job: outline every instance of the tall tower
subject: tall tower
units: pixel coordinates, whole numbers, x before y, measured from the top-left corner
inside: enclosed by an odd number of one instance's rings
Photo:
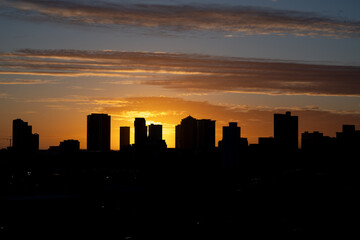
[[[294,150],[298,149],[298,116],[291,116],[291,112],[287,112],[284,114],[274,114],[274,138],[276,143],[280,147],[285,150]]]
[[[110,151],[110,135],[111,119],[109,115],[105,114],[97,114],[93,113],[93,114],[87,116],[87,150],[90,151]]]
[[[149,125],[149,138],[150,142],[158,142],[162,140],[162,125],[156,125],[153,124]]]
[[[124,126],[120,127],[120,150],[122,150],[127,149],[130,145],[130,127],[128,126]]]
[[[177,125],[176,124],[175,131],[175,147],[176,149],[180,149],[182,148],[181,141],[181,124]]]
[[[194,118],[190,116],[189,116],[181,120],[180,144],[182,149],[189,149],[193,150],[196,149],[197,137],[197,120]]]
[[[13,143],[13,149],[16,151],[35,151],[39,150],[39,135],[37,134],[32,134],[32,126],[20,119],[17,119],[13,120],[13,137],[12,135]]]
[[[214,120],[206,119],[200,119],[202,120],[197,120],[197,136],[196,143],[197,149],[206,150],[210,150],[215,148],[215,122]]]
[[[176,126],[176,148],[194,150],[196,149],[201,150],[210,150],[215,148],[215,120],[205,119],[198,120],[190,116],[187,117],[181,120],[181,124]]]
[[[239,159],[240,155],[241,133],[241,128],[237,126],[237,122],[231,122],[230,121],[229,126],[224,126],[223,129],[223,138],[221,142],[221,146],[223,162],[223,167],[228,168],[228,167],[232,167]]]
[[[146,122],[144,118],[135,118],[134,124],[135,130],[135,146],[141,147],[142,146],[146,145],[147,139],[147,129]]]

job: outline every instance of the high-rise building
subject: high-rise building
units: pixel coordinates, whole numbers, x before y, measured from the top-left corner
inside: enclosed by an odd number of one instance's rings
[[[277,145],[281,148],[285,150],[294,150],[298,149],[298,116],[291,116],[291,112],[287,112],[284,114],[274,114],[274,138]]]
[[[60,151],[65,152],[76,152],[80,151],[80,142],[77,140],[72,139],[68,139],[61,142],[60,143],[59,147]]]
[[[342,128],[342,132],[337,132],[336,134],[336,138],[338,143],[340,147],[344,148],[357,149],[360,145],[360,131],[359,131],[355,129],[355,125],[343,125]]]
[[[224,126],[223,129],[223,138],[220,145],[221,145],[222,157],[222,163],[224,168],[232,167],[239,158],[241,133],[241,128],[237,126],[237,122],[231,122],[230,121],[229,126]]]
[[[175,147],[176,149],[180,149],[182,148],[181,143],[181,125],[179,124],[180,125],[176,125],[175,130]]]
[[[144,118],[135,118],[134,124],[135,130],[135,146],[139,147],[144,146],[146,145],[147,141],[147,129],[146,122]]]
[[[198,149],[201,150],[209,150],[215,148],[215,121],[208,119],[204,119],[198,120],[190,116],[182,119],[181,124],[176,126],[176,148],[192,150]]]
[[[31,147],[32,145],[31,149],[34,151],[38,151],[39,149],[39,134],[35,133],[33,134],[32,135],[32,142]]]
[[[149,125],[149,138],[150,142],[157,142],[162,140],[162,125],[158,125],[153,124]]]
[[[189,116],[181,120],[180,134],[179,145],[181,149],[185,149],[192,150],[196,149],[197,137],[197,121],[194,117]]]
[[[130,144],[130,127],[128,126],[121,126],[120,129],[120,150],[123,150],[129,148]]]
[[[32,126],[20,119],[16,119],[14,120],[13,121],[13,149],[16,151],[35,151],[39,150],[39,135],[37,134],[32,134]]]
[[[165,140],[162,139],[162,125],[158,125],[152,124],[150,125],[149,126],[149,132],[148,145],[150,149],[155,150],[162,150],[167,148],[167,146]]]
[[[197,132],[196,143],[197,149],[204,150],[210,150],[215,148],[215,122],[214,120],[206,119],[200,119],[202,120],[197,120]]]
[[[87,116],[87,150],[90,151],[110,151],[110,137],[111,119],[109,115],[105,114],[97,114],[93,113],[93,114]]]

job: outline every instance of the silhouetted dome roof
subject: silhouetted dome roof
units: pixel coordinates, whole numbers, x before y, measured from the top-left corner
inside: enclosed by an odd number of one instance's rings
[[[196,119],[189,115],[189,116],[181,120],[183,121],[180,122],[186,121],[184,122],[192,121],[196,121]]]

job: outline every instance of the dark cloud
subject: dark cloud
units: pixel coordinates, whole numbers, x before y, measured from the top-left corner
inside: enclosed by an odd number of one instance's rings
[[[295,94],[360,96],[360,66],[342,66],[292,62],[242,58],[224,57],[190,54],[142,52],[100,51],[70,50],[38,50],[26,49],[15,52],[0,54],[0,74],[44,75],[53,76],[109,76],[137,80],[133,83],[161,86],[167,88],[190,92],[199,91],[223,91],[274,94]]]
[[[24,17],[35,20],[54,21],[75,24],[85,24],[101,26],[108,25],[135,26],[135,27],[156,28],[173,31],[186,31],[190,30],[215,31],[249,34],[271,34],[280,35],[287,34],[301,36],[311,36],[344,37],[358,38],[360,35],[360,23],[356,21],[352,21],[323,16],[314,13],[294,11],[278,10],[267,8],[240,6],[206,5],[171,5],[149,4],[114,3],[94,1],[74,1],[66,0],[58,1],[16,0],[5,0],[1,1],[7,6],[7,11],[3,11],[2,15]]]

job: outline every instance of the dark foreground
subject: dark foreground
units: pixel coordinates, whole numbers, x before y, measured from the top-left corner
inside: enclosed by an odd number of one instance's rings
[[[176,152],[172,149],[161,152],[121,152],[99,153],[80,152],[76,153],[58,153],[44,152],[22,155],[9,152],[0,152],[0,239],[17,236],[54,238],[58,236],[99,236],[103,239],[206,239],[213,238],[217,239],[266,238],[274,237],[287,239],[295,237],[306,238],[336,236],[353,238],[358,236],[359,223],[359,171],[357,167],[358,155],[347,154],[343,152],[307,153],[299,151],[291,153],[265,152],[258,153],[247,152],[231,167],[224,168],[219,151],[207,152]]]

